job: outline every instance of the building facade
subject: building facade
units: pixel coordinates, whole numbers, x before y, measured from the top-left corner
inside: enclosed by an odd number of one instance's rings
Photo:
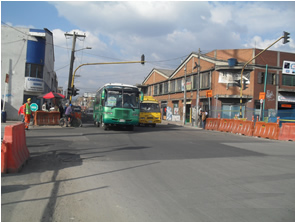
[[[26,102],[27,98],[31,98],[33,103],[37,103],[40,109],[42,103],[42,98],[37,97],[51,91],[57,92],[58,80],[54,68],[54,53],[53,34],[47,29],[37,29],[21,28],[2,25],[1,30],[1,100],[4,105],[8,120],[19,120],[18,113],[19,107]]]
[[[143,82],[141,87],[145,94],[152,96],[161,102],[163,119],[178,121],[183,121],[183,116],[188,123],[195,119],[197,115],[196,108],[198,96],[199,100],[199,108],[208,111],[210,117],[216,118],[220,113],[221,118],[233,118],[240,114],[240,108],[242,111],[242,117],[251,120],[253,115],[268,119],[275,118],[279,115],[282,118],[295,119],[295,72],[283,72],[283,67],[284,61],[295,62],[295,54],[291,53],[274,51],[266,51],[252,61],[244,68],[242,77],[243,81],[242,96],[241,93],[241,73],[244,65],[262,51],[261,49],[235,49],[231,50],[215,50],[205,54],[191,53],[180,66],[169,75],[163,75],[164,70],[153,69]],[[265,94],[265,99],[261,100],[259,96],[261,92]],[[186,90],[186,96],[184,96],[184,90]],[[184,99],[186,104],[184,109]]]

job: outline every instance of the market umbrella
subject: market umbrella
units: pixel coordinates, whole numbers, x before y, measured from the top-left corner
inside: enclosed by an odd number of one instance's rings
[[[65,98],[65,96],[59,93],[51,92],[48,93],[44,95],[38,96],[45,99],[62,98]]]

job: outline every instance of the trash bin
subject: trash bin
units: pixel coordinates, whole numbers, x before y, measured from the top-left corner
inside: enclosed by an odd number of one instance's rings
[[[6,123],[6,111],[2,111],[1,121],[2,123]]]

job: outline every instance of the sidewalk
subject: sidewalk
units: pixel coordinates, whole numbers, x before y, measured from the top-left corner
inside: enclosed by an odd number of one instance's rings
[[[162,123],[160,124],[173,125],[182,126],[184,127],[200,130],[202,130],[202,128],[198,127],[192,125],[192,123],[187,123],[183,126],[183,122],[179,121],[172,121],[162,120]]]

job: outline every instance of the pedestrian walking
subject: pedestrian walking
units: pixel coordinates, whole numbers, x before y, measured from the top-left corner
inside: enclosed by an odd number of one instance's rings
[[[21,121],[24,122],[25,120],[24,109],[23,104],[19,109],[18,111],[18,115],[21,116]]]
[[[203,111],[202,114],[202,128],[205,129],[206,121],[208,113],[205,111]]]
[[[31,102],[31,98],[28,98],[26,103],[23,105],[23,109],[25,118],[25,130],[29,130],[29,126],[32,112],[30,106]]]
[[[66,127],[68,127],[69,122],[71,125],[72,115],[72,104],[69,105],[67,102],[66,107],[67,107],[65,112],[66,120]],[[67,120],[70,119],[70,121]]]

